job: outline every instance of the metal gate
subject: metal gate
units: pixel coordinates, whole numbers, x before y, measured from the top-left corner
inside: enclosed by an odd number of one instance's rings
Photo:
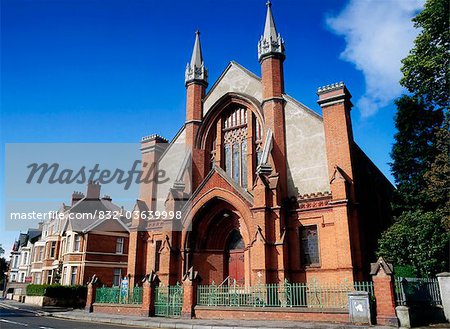
[[[183,300],[183,287],[178,283],[172,286],[166,286],[162,285],[155,288],[155,315],[163,317],[180,317],[182,308]]]

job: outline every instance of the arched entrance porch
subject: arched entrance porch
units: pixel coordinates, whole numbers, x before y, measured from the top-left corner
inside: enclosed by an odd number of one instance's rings
[[[185,243],[185,247],[184,268],[187,269],[193,266],[195,270],[199,272],[203,284],[210,284],[213,282],[220,284],[228,279],[228,283],[235,281],[242,286],[250,281],[250,255],[248,246],[249,242],[245,238],[248,234],[244,221],[240,212],[227,202],[218,198],[214,198],[205,204],[194,216],[192,220],[192,230],[187,233]]]

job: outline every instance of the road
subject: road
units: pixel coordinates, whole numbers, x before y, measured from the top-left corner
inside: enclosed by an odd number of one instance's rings
[[[42,329],[63,329],[67,328],[74,329],[83,329],[87,328],[92,329],[122,329],[126,328],[125,326],[104,324],[89,322],[83,322],[59,319],[46,316],[39,315],[35,308],[24,306],[19,308],[15,305],[0,300],[0,329],[19,329],[23,328]]]

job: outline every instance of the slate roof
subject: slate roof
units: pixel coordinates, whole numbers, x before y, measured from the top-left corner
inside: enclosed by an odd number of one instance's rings
[[[77,217],[68,218],[63,226],[63,231],[69,228],[73,231],[78,232],[82,232],[99,224],[105,221],[104,217],[98,214],[102,212],[110,212],[111,216],[117,217],[117,216],[123,209],[110,201],[112,200],[103,198],[95,199],[88,199],[85,197],[63,212],[66,214],[76,213],[93,215],[92,217],[86,218]],[[128,226],[131,221],[122,216],[117,220],[121,221],[121,225]]]
[[[39,229],[29,229],[27,233],[29,241],[34,242],[38,240],[42,233],[43,232]]]

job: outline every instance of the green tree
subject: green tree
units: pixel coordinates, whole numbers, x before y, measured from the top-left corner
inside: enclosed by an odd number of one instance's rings
[[[404,76],[400,82],[412,94],[402,96],[396,101],[397,109],[395,120],[397,131],[391,155],[392,159],[391,168],[397,187],[393,202],[395,220],[393,225],[380,237],[378,253],[409,274],[411,270],[418,276],[429,276],[447,269],[449,258],[448,252],[449,236],[446,226],[450,227],[448,216],[449,212],[449,135],[448,127],[450,90],[450,60],[449,0],[427,0],[423,10],[412,20],[420,32],[409,54],[403,61],[402,71]]]
[[[394,177],[397,188],[394,199],[394,208],[397,215],[401,214],[403,210],[413,210],[419,208],[426,209],[430,204],[429,196],[423,192],[427,185],[424,176],[429,169],[437,154],[436,143],[436,131],[439,129],[442,122],[442,112],[429,107],[419,99],[414,97],[404,95],[396,100],[397,110],[395,118],[395,124],[397,131],[395,135],[395,142],[391,154],[392,159],[391,170]]]
[[[443,125],[438,131],[436,135],[436,145],[437,155],[430,167],[429,171],[426,172],[424,176],[427,185],[425,192],[433,203],[435,208],[440,210],[443,215],[443,223],[447,230],[450,231],[450,151],[450,133],[449,129],[450,123],[450,116],[448,112]]]
[[[441,223],[442,214],[438,212],[426,212],[419,210],[414,211],[405,211],[388,230],[384,232],[379,242],[379,247],[378,254],[384,257],[399,267],[413,269],[415,275],[421,277],[428,277],[446,270],[448,266],[448,252],[449,234],[444,228]]]
[[[404,77],[400,81],[403,86],[407,88],[409,92],[422,99],[428,104],[440,108],[444,108],[448,109],[449,105],[450,81],[450,58],[449,54],[450,42],[449,16],[450,10],[448,0],[428,0],[425,4],[423,9],[413,20],[415,27],[422,30],[415,40],[414,45],[409,54],[403,61],[402,72]]]

